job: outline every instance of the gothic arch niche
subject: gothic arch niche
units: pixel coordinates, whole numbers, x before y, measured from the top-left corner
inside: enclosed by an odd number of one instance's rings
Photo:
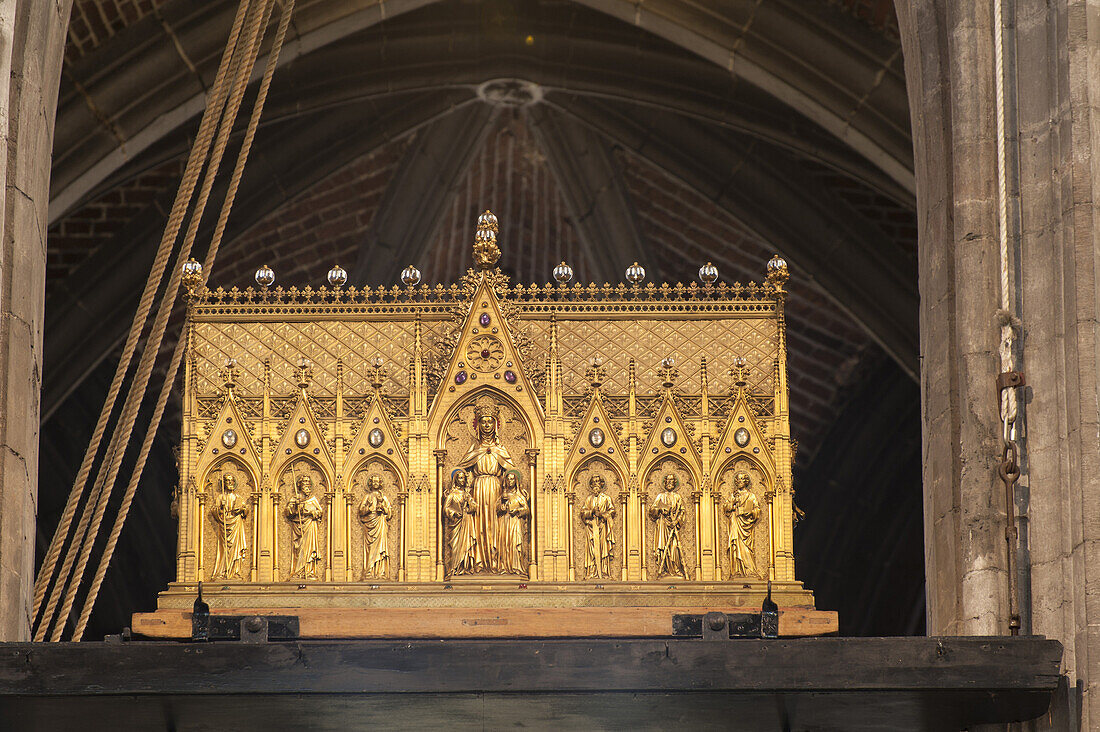
[[[351,472],[347,487],[348,533],[348,563],[352,581],[376,582],[396,579],[402,561],[401,546],[401,533],[403,529],[403,514],[399,495],[404,487],[401,471],[391,462],[379,456],[374,456],[363,461]],[[386,538],[385,545],[387,556],[385,571],[378,574],[369,573],[368,548],[367,536],[371,517],[367,511],[371,506],[365,504],[371,480],[375,475],[381,480],[381,491],[390,513],[386,521]]]
[[[572,534],[572,563],[578,580],[595,581],[608,581],[621,580],[623,576],[623,557],[625,548],[623,536],[623,529],[625,517],[619,495],[625,488],[625,481],[619,470],[609,461],[601,456],[594,456],[582,462],[573,473],[569,483],[571,491],[575,494],[574,505],[570,519],[570,530]],[[585,509],[593,510],[594,514],[590,521],[599,524],[599,514],[606,514],[606,506],[598,507],[591,481],[595,478],[602,479],[604,487],[602,492],[609,500],[615,515],[610,519],[611,559],[607,568],[597,561],[594,566],[588,556],[590,539],[594,538],[599,543],[598,524],[594,533],[585,520]]]
[[[278,483],[279,503],[275,506],[276,521],[277,580],[296,580],[313,581],[324,580],[331,569],[329,558],[329,527],[331,523],[331,480],[317,462],[307,457],[300,457],[285,465]],[[309,486],[309,496],[304,493],[305,486]]]
[[[200,521],[203,575],[207,581],[249,581],[256,567],[257,533],[257,482],[252,472],[243,462],[232,456],[227,456],[214,463],[203,478],[204,499]]]
[[[767,493],[773,489],[768,473],[758,461],[746,455],[737,455],[723,463],[714,482],[715,501],[713,509],[717,524],[717,553],[719,568],[719,579],[732,581],[743,580],[768,579],[771,562],[771,515],[766,498]],[[755,573],[735,572],[731,555],[730,534],[732,513],[727,510],[734,508],[735,478],[740,472],[748,475],[750,482],[749,491],[755,500],[757,517],[751,528],[749,543],[756,569]],[[744,512],[749,502],[742,501],[739,511]]]
[[[658,460],[649,468],[642,486],[647,495],[644,508],[643,524],[645,553],[644,561],[648,580],[694,580],[697,563],[697,523],[698,515],[692,493],[697,492],[698,480],[691,468],[680,458],[669,455]],[[681,560],[677,561],[675,550],[669,555],[669,559],[658,566],[658,541],[663,540],[667,543],[670,533],[674,534],[679,546]],[[671,488],[671,496],[663,495],[666,491],[666,485]],[[664,531],[658,532],[658,523],[665,525]],[[666,480],[671,480],[672,484],[666,484]],[[658,519],[653,518],[656,512]]]
[[[468,463],[465,467],[468,474],[471,499],[477,510],[475,521],[479,546],[490,547],[476,552],[479,569],[473,574],[484,575],[528,576],[531,557],[531,520],[534,498],[528,475],[526,451],[537,443],[531,426],[519,405],[504,393],[490,387],[471,393],[448,412],[441,425],[437,444],[445,449],[443,460],[443,482],[438,495],[445,495],[455,472],[480,442],[477,431],[477,414],[489,414],[495,418],[497,439],[511,463],[502,465],[506,472],[502,478],[501,494],[495,497],[479,494],[473,469]],[[500,556],[500,546],[507,540],[496,536],[502,522],[515,519],[497,515],[503,493],[503,482],[509,474],[516,475],[526,515],[521,518],[517,531],[522,534],[521,557],[510,563],[511,571],[498,567],[494,556]],[[442,543],[446,545],[448,538],[442,525],[442,516],[437,515],[438,530],[444,532]],[[486,533],[494,538],[485,541]]]

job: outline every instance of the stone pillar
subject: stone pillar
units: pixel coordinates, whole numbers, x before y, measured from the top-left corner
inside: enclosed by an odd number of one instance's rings
[[[1100,173],[1100,102],[1100,36],[1088,0],[1017,0],[1005,3],[1008,86],[1019,102],[1009,109],[1008,152],[1018,146],[1018,181],[1010,164],[1009,195],[1018,195],[1019,220],[1009,219],[1014,273],[1011,294],[1022,323],[1020,367],[1025,371],[1022,476],[1016,499],[1021,521],[1021,603],[1024,631],[1056,638],[1065,646],[1063,667],[1081,707],[1082,730],[1100,721],[1100,701],[1088,689],[1100,680],[1100,392],[1100,217],[1096,208]],[[999,298],[997,232],[992,10],[988,4],[919,0],[898,4],[913,121],[919,213],[927,588],[930,633],[1006,633],[1004,521],[1000,484],[994,477],[997,427],[993,380],[998,369],[993,311]]]
[[[35,551],[40,391],[49,172],[58,88],[71,0],[0,0],[0,138],[0,179],[4,180],[3,214],[0,218],[0,641],[29,640]]]
[[[999,333],[993,317],[999,305],[999,285],[992,19],[987,3],[960,3],[947,0],[918,0],[897,4],[913,128],[918,205],[923,451],[928,628],[930,634],[986,635],[1007,632],[1007,602],[1003,506],[996,470],[999,459],[999,415],[995,395]]]
[[[1100,185],[1100,41],[1094,7],[1083,0],[1018,0],[1016,41],[1019,95],[1021,235],[1020,256],[1024,370],[1028,379],[1023,487],[1027,501],[1031,631],[1060,640],[1064,646],[1063,669],[1081,694],[1082,730],[1100,725],[1100,698],[1090,689],[1100,682],[1100,375],[1100,217],[1097,210]]]

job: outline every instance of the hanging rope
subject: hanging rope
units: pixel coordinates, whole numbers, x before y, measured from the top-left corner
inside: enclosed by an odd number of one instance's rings
[[[72,638],[75,641],[81,641],[141,477],[186,348],[186,341],[182,334],[177,342],[139,455],[98,567]],[[280,20],[254,106],[217,223],[204,263],[204,271],[211,272],[227,222],[266,100],[270,85],[292,16],[295,0],[286,0],[282,8]],[[186,333],[186,322],[182,333]]]
[[[1011,291],[1012,262],[1009,245],[1008,180],[1005,136],[1006,118],[1004,44],[1002,0],[993,0],[994,49],[994,78],[996,101],[996,160],[997,164],[1000,286],[1000,307],[994,315],[1001,331],[999,351],[1001,372],[997,379],[997,391],[1002,433],[1002,449],[998,474],[1004,485],[1004,499],[1005,503],[1009,616],[1008,627],[1011,635],[1018,635],[1021,624],[1019,610],[1017,565],[1017,530],[1015,520],[1015,486],[1021,474],[1018,461],[1019,451],[1016,439],[1016,423],[1019,409],[1017,391],[1024,384],[1022,372],[1017,371],[1015,355],[1016,329],[1021,325],[1018,317],[1013,314]]]
[[[64,589],[64,601],[50,637],[52,641],[60,640],[69,614],[82,581],[117,475],[152,370],[178,285],[181,260],[178,254],[168,285],[142,353],[137,372],[131,385],[106,458],[100,465],[93,500],[89,498],[81,524],[87,525],[89,516],[91,524],[82,538],[78,527],[78,540],[69,550],[79,549],[79,557],[73,577],[66,587],[55,587],[55,595]],[[209,164],[205,171],[200,201],[207,195],[220,162],[243,90],[238,95],[237,88],[246,82],[252,68],[246,68],[249,50],[255,43],[264,15],[264,3],[252,4],[248,9],[246,38],[233,57],[229,101],[223,111]],[[54,622],[48,606],[44,625]],[[197,207],[191,218],[202,215]],[[56,597],[51,597],[50,606],[56,606]]]
[[[67,542],[73,518],[83,496],[88,478],[123,382],[152,307],[153,299],[160,287],[164,272],[190,202],[199,175],[202,171],[225,102],[231,61],[238,46],[238,39],[251,2],[247,0],[241,0],[231,28],[226,50],[221,60],[202,120],[183,175],[148,279],[137,309],[105,401],[67,502],[36,581],[32,618],[38,618],[42,602],[49,587],[62,548]],[[74,555],[73,548],[83,540],[84,529],[78,527],[57,583],[58,588],[66,584]],[[34,640],[43,640],[49,622],[44,619],[40,622]],[[52,617],[59,593],[55,593],[45,614]]]
[[[179,288],[182,262],[189,256],[231,131],[233,127],[256,60],[273,5],[273,0],[262,0],[254,3],[243,0],[237,16],[248,29],[242,39],[236,19],[230,39],[239,41],[227,48],[208,112],[221,121],[197,202],[156,318],[151,329],[136,375],[97,480],[98,489],[87,503],[82,525],[94,500],[95,510],[91,514],[91,526],[80,542],[80,557],[75,575],[65,594],[65,601],[50,640],[59,640],[80,585],[126,451],[139,408],[142,403]],[[79,621],[74,639],[81,637],[117,541],[177,371],[180,359],[174,354],[151,427],[143,444],[137,468],[129,484]],[[277,57],[274,46],[249,126],[251,131],[239,154],[230,194],[225,201],[230,205],[248,152]],[[63,582],[59,581],[38,632],[44,636],[53,620],[53,608]],[[281,47],[293,4],[287,3],[283,7],[282,33],[277,35],[277,45]],[[213,244],[206,259],[212,264],[217,248]],[[229,216],[224,204],[219,223]],[[172,234],[173,242],[180,227],[177,223]],[[195,188],[192,180],[186,203]],[[228,59],[229,71],[222,75]],[[229,99],[224,102],[227,88]],[[78,527],[77,536],[84,534]]]

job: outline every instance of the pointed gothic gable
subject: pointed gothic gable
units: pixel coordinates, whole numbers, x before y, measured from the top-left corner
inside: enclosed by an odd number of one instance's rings
[[[329,447],[317,422],[307,394],[301,391],[294,410],[278,442],[273,458],[272,479],[277,480],[279,475],[287,464],[299,457],[308,457],[313,459],[331,475],[335,475],[335,468]],[[299,433],[304,431],[304,437],[300,438]]]
[[[376,393],[354,439],[349,446],[345,466],[345,480],[350,481],[359,467],[372,457],[376,456],[380,457],[396,466],[404,479],[408,474],[408,457],[399,439],[395,428],[382,406],[382,401]]]
[[[517,402],[523,412],[538,419],[531,420],[541,428],[543,417],[543,408],[523,367],[514,339],[502,313],[499,299],[484,274],[471,300],[471,308],[461,328],[456,347],[430,410],[430,422],[434,424],[467,395],[483,387],[492,387],[501,391]]]
[[[232,456],[249,467],[257,478],[262,474],[260,454],[253,439],[260,437],[253,434],[253,428],[241,417],[235,398],[231,395],[225,399],[216,419],[211,427],[211,432],[198,458],[197,465],[198,475],[203,475],[215,462],[226,456]]]
[[[739,455],[747,455],[765,465],[771,470],[775,470],[774,456],[765,436],[763,429],[752,412],[743,390],[739,390],[732,409],[721,436],[715,446],[713,466],[719,469],[714,471],[715,476],[729,460]],[[743,428],[747,433],[747,440],[745,433],[741,433],[739,442],[737,432]]]
[[[630,471],[626,453],[619,440],[615,429],[606,413],[600,391],[594,390],[589,404],[565,463],[567,475],[571,475],[581,463],[593,456],[601,456],[619,469],[624,477],[629,476]]]
[[[663,401],[639,455],[639,476],[644,475],[650,466],[667,456],[676,456],[692,467],[697,475],[701,474],[702,468],[700,457],[685,423],[675,405],[670,393],[666,391]]]

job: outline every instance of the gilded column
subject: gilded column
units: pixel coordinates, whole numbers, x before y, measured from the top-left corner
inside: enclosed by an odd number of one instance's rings
[[[435,581],[443,581],[444,577],[443,550],[443,524],[442,520],[436,520],[435,525]],[[436,482],[439,487],[438,495],[440,499],[438,503],[442,504],[442,497],[444,493],[443,487],[445,484],[444,467],[447,452],[443,449],[436,449],[434,453],[436,465]],[[442,506],[438,505],[435,511],[436,517],[442,517]]]
[[[644,505],[639,497],[638,488],[638,472],[640,443],[639,445],[640,425],[637,413],[637,384],[635,360],[631,358],[628,364],[628,411],[627,446],[630,474],[628,478],[628,498],[630,505],[624,507],[624,533],[632,523],[635,527],[630,530],[640,532],[634,542],[631,535],[625,535],[623,561],[625,570],[628,576],[645,579],[644,535],[645,531]],[[628,511],[640,506],[642,517],[640,522],[627,521]]]
[[[723,581],[721,570],[721,552],[723,548],[719,546],[720,541],[719,520],[721,497],[720,490],[715,490],[712,484],[711,496],[710,515],[713,535],[714,539],[713,568],[713,579],[717,581]]]
[[[346,550],[346,555],[344,569],[344,577],[345,581],[356,581],[352,575],[353,561],[351,554],[352,541],[351,536],[352,517],[354,497],[350,494],[345,492],[343,497],[345,525],[344,538]]]
[[[628,569],[629,529],[630,525],[628,507],[630,492],[625,488],[618,493],[620,505],[620,519],[622,526],[621,565],[622,581],[628,580]]]
[[[530,530],[530,559],[528,576],[530,581],[535,581],[539,580],[538,571],[538,555],[539,547],[537,525],[538,514],[537,473],[537,466],[539,451],[538,447],[525,450],[529,471],[530,501],[530,518],[529,522]]]
[[[277,550],[275,526],[277,519],[277,511],[273,497],[273,486],[274,476],[270,475],[273,448],[272,437],[274,426],[271,414],[271,366],[269,358],[263,361],[263,387],[261,423],[260,427],[261,443],[260,459],[261,463],[261,502],[262,510],[270,511],[271,521],[264,524],[271,530],[264,529],[260,544],[260,581],[276,581],[274,557]]]
[[[707,360],[705,356],[701,358],[700,370],[701,392],[700,420],[698,426],[700,433],[701,455],[703,470],[701,503],[705,506],[709,505],[709,499],[713,493],[714,482],[711,477],[714,468],[712,464],[711,423],[709,412],[709,384],[707,368]],[[700,527],[697,531],[697,545],[700,556],[699,563],[700,574],[697,579],[712,580],[716,577],[712,571],[719,548],[717,534],[710,531],[712,522],[698,516],[699,505],[697,501],[697,523]]]
[[[400,534],[397,579],[401,582],[407,581],[406,561],[407,551],[408,501],[409,494],[407,489],[398,492],[397,495],[399,514],[399,528]]]
[[[700,513],[701,499],[703,495],[703,491],[698,489],[691,492],[691,498],[693,502],[694,512],[695,545],[695,558],[694,579],[699,582],[702,578],[702,536],[701,529],[705,526],[705,522],[700,520]]]
[[[333,499],[333,506],[338,508],[331,514],[330,521],[336,522],[330,533],[339,538],[332,553],[332,578],[337,579],[342,578],[346,581],[349,575],[349,568],[351,563],[350,552],[350,522],[345,511],[338,510],[348,493],[344,480],[345,458],[344,440],[345,428],[343,396],[344,398],[344,367],[342,359],[338,359],[336,366],[335,408],[333,433],[334,439],[334,462],[336,478],[336,493]]]
[[[281,495],[275,490],[271,490],[270,494],[272,505],[271,519],[272,517],[271,530],[272,543],[271,545],[272,567],[272,581],[276,582],[280,581],[279,570],[278,550],[279,544],[278,540],[279,536],[279,506]]]
[[[639,490],[638,494],[640,510],[640,518],[639,527],[640,539],[639,543],[640,547],[640,577],[643,582],[648,580],[646,528],[646,507],[648,500],[648,493],[644,490]]]
[[[566,554],[568,569],[568,581],[576,581],[575,559],[574,554],[573,530],[575,497],[575,492],[571,490],[567,489],[564,494],[566,501]]]

